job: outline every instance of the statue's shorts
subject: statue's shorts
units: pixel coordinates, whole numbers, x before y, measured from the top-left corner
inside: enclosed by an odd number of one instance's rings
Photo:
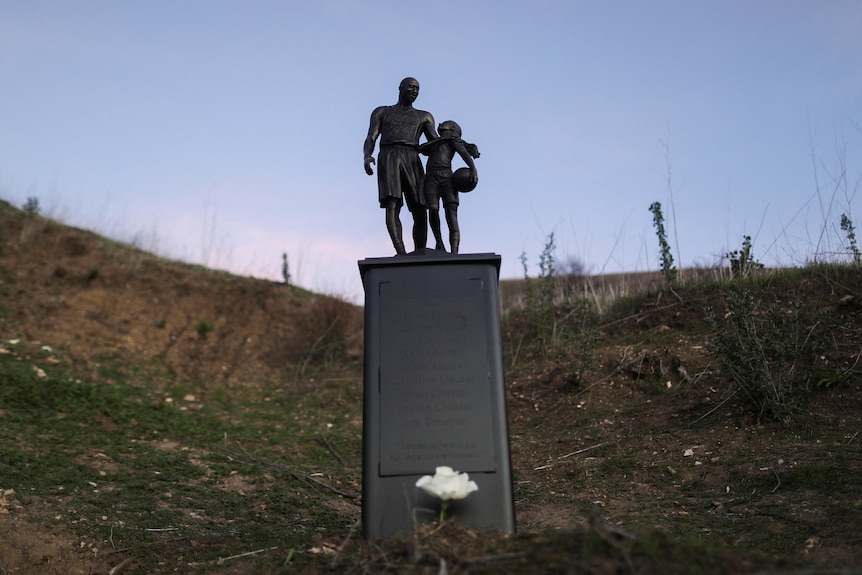
[[[397,198],[399,207],[405,202],[412,213],[416,208],[425,209],[425,203],[421,193],[423,187],[424,171],[422,164],[415,146],[404,144],[381,145],[377,160],[378,187],[380,204],[383,208],[390,198]]]
[[[457,206],[459,203],[459,194],[453,189],[452,182],[452,173],[451,169],[430,169],[424,178],[423,193],[425,204],[429,209],[438,210],[440,197],[442,198],[444,206],[452,205]]]

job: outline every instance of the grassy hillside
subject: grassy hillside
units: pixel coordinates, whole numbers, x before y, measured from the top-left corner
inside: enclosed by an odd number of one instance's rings
[[[476,533],[453,521],[425,527],[408,536],[370,543],[360,539],[362,309],[282,284],[232,276],[166,260],[0,205],[0,573],[676,573],[851,572],[862,563],[862,438],[857,437],[862,423],[862,271],[850,266],[824,266],[721,280],[697,279],[666,287],[659,279],[600,301],[583,289],[567,289],[534,280],[530,297],[505,307],[503,337],[518,534]]]

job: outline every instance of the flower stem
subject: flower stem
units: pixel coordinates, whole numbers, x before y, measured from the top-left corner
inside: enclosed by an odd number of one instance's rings
[[[447,506],[448,508],[449,501],[447,500],[442,500],[441,502],[441,506],[439,520],[439,524],[440,522],[441,526],[445,519],[445,513]]]

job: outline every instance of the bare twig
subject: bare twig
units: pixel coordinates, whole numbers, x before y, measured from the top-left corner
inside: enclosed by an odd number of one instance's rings
[[[109,570],[108,575],[118,575],[132,564],[132,558],[130,557],[125,559],[115,566]]]
[[[516,365],[519,353],[524,340],[525,335],[522,335],[518,342],[518,344],[514,351],[512,355],[511,367],[513,370]]]
[[[312,358],[318,347],[325,339],[341,318],[338,315],[327,327],[322,334],[312,345],[308,351],[298,371],[298,377],[303,377],[306,367]]]
[[[603,442],[598,444],[575,451],[559,457],[555,459],[552,463],[534,468],[534,470],[541,470],[549,468],[553,466],[553,464],[561,461],[567,458],[596,449],[603,446],[608,444],[610,442]]]
[[[335,553],[330,564],[330,569],[334,569],[336,565],[339,554],[339,552],[345,548],[352,538],[354,534],[357,529],[361,524],[361,519],[355,522],[351,527],[347,535],[341,545],[335,549]]]
[[[252,556],[278,549],[276,545],[275,547],[266,548],[258,549],[260,550],[251,551],[231,556],[223,558],[219,558],[216,562],[217,564],[221,564],[229,560],[251,556]]]
[[[346,467],[347,465],[345,461],[341,456],[334,448],[328,438],[324,433],[320,435],[322,441],[327,448],[338,461],[341,465]]]
[[[603,442],[598,444],[572,452],[557,458],[559,460],[565,459],[575,455],[578,455],[582,453],[596,449],[605,445],[610,442]]]
[[[695,425],[700,421],[706,418],[719,409],[735,396],[739,389],[737,389],[712,409],[689,424],[689,426]]]
[[[581,395],[599,384],[609,380],[623,369],[628,364],[629,358],[629,353],[631,349],[631,346],[627,346],[623,351],[623,355],[618,364],[611,373],[595,381],[582,389],[579,389],[575,396],[576,397]]]
[[[631,574],[635,575],[637,572],[627,550],[610,536],[609,533],[631,540],[635,539],[634,535],[619,529],[611,530],[602,526],[591,524],[590,526],[597,535],[610,546],[615,549],[621,554],[627,565]]]
[[[372,542],[371,544],[379,553],[386,565],[387,569],[391,568],[391,563],[389,562],[388,557],[384,549],[376,543]]]
[[[505,560],[521,558],[527,555],[525,552],[514,552],[510,553],[506,553],[495,555],[472,558],[467,558],[460,561],[461,563],[470,564],[477,564],[488,563]]]
[[[111,555],[122,553],[138,549],[142,549],[162,545],[168,543],[192,539],[190,536],[182,536],[178,537],[174,537],[147,543],[142,543],[114,550],[108,553]]]
[[[633,319],[638,321],[652,314],[679,306],[683,302],[673,302],[673,303],[665,305],[661,307],[656,307],[621,318],[601,325],[600,327],[604,328]]]
[[[223,447],[218,447],[218,449],[226,453],[235,459],[257,464],[286,473],[314,488],[316,486],[322,487],[354,502],[358,499],[357,495],[351,494],[340,490],[327,483],[316,478],[304,472],[295,470],[285,465],[278,463],[264,460],[254,456],[246,452],[239,452]]]

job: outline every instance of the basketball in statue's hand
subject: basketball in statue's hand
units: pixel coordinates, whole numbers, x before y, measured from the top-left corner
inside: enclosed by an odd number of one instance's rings
[[[453,173],[452,180],[453,189],[459,192],[469,192],[474,190],[477,184],[477,182],[470,183],[471,169],[464,167],[458,169]]]

